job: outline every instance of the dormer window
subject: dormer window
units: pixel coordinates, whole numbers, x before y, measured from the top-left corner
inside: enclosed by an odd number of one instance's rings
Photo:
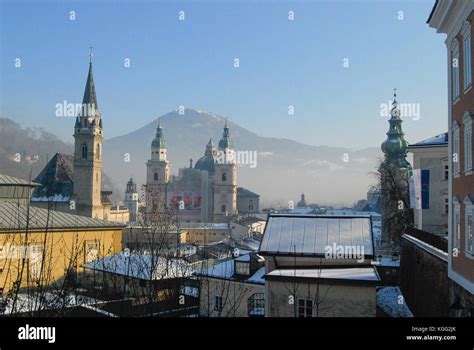
[[[235,273],[239,275],[243,275],[248,276],[250,273],[250,266],[249,262],[235,261]]]

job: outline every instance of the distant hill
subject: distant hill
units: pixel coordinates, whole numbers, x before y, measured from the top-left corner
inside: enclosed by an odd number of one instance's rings
[[[35,178],[56,153],[61,153],[71,155],[73,154],[73,144],[63,142],[58,137],[42,128],[23,128],[17,123],[7,118],[0,118],[0,173],[6,174],[27,180]],[[112,179],[103,173],[103,189],[111,189],[115,194],[111,197],[114,201],[123,199],[123,190],[115,185]]]
[[[323,146],[310,146],[292,140],[266,137],[262,137],[228,120],[230,132],[236,150],[258,151],[257,166],[253,168],[242,166],[238,168],[238,184],[260,194],[262,203],[269,205],[287,205],[289,200],[298,201],[301,193],[305,192],[308,202],[323,204],[339,204],[352,205],[357,199],[365,198],[368,188],[375,180],[371,175],[376,166],[377,158],[381,156],[380,148],[368,148],[360,150]],[[211,136],[216,145],[222,136],[225,119],[216,114],[187,108],[181,116],[176,110],[160,117],[167,146],[168,158],[171,162],[171,172],[176,175],[179,167],[189,167],[190,157],[196,162],[204,153],[206,144]],[[104,168],[122,188],[132,174],[140,186],[145,182],[146,162],[150,157],[150,146],[155,134],[158,118],[148,124],[125,135],[106,140],[104,147]],[[348,157],[348,162],[343,161],[346,153]],[[103,127],[107,128],[106,120]]]

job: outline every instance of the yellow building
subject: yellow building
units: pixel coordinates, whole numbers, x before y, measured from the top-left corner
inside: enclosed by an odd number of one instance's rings
[[[28,287],[44,286],[63,282],[65,277],[75,280],[83,269],[80,265],[121,251],[122,231],[125,225],[62,212],[35,207],[12,201],[0,201],[0,295],[7,295]]]
[[[179,231],[180,233],[180,243],[209,244],[221,241],[225,239],[230,237],[231,231],[229,224],[225,223],[217,224],[203,224],[196,223],[189,225],[191,227],[180,227]]]

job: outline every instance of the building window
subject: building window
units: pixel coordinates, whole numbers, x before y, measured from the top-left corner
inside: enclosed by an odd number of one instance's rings
[[[470,85],[471,87],[472,79],[472,72],[471,45],[471,35],[469,32],[465,32],[467,33],[464,37],[463,42],[464,62],[463,66],[464,74],[464,89],[467,89]]]
[[[214,311],[221,312],[222,312],[223,308],[223,300],[222,296],[217,296],[217,294],[214,298]]]
[[[254,293],[248,300],[248,316],[251,317],[264,316],[265,312],[265,304],[264,293]]]
[[[81,146],[81,153],[82,159],[87,159],[87,146],[84,142]]]
[[[154,173],[154,181],[158,181],[158,173]]]
[[[222,176],[222,181],[225,182],[226,180],[226,173],[223,173]]]
[[[457,48],[453,51],[452,60],[452,89],[453,101],[455,101],[460,95],[460,90],[459,63],[459,48]]]
[[[449,199],[450,198],[446,197],[444,199],[444,209],[443,213],[447,215],[449,212]]]
[[[40,282],[42,277],[43,253],[43,244],[37,244],[35,245],[29,245],[29,271],[28,276],[30,281]]]
[[[443,162],[444,168],[444,180],[449,180],[449,164],[448,166],[447,162]]]
[[[248,209],[249,211],[253,211],[253,205],[254,204],[250,203]]]
[[[224,205],[221,206],[221,211],[222,213],[226,212],[226,206]]]
[[[313,315],[313,301],[310,299],[304,299],[300,298],[299,300],[298,298],[298,317],[312,317]]]
[[[452,155],[453,160],[453,164],[454,174],[455,176],[460,174],[460,164],[459,160],[460,152],[460,136],[459,125],[456,123],[454,124],[452,134],[453,132],[453,157]]]
[[[85,243],[84,241],[85,247],[84,251],[85,263],[89,263],[95,261],[99,258],[99,243],[96,241],[86,241]]]
[[[101,153],[100,148],[100,144],[97,144],[96,147],[96,159],[98,159],[99,161],[100,157],[100,151]]]
[[[471,172],[472,170],[472,118],[470,113],[466,112],[463,117],[464,131],[464,167],[465,167],[464,171],[467,172]]]
[[[460,234],[461,230],[460,225],[461,220],[460,215],[460,203],[459,203],[456,198],[454,206],[453,225],[453,238],[452,236],[453,244],[453,249],[455,249],[459,250],[460,248]]]
[[[472,228],[473,222],[473,218],[472,211],[468,213],[466,213],[466,228],[465,232],[466,238],[466,251],[469,255],[473,255],[473,226]]]

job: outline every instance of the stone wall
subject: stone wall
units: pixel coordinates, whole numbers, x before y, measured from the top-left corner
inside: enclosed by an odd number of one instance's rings
[[[440,251],[429,245],[408,235],[404,235],[401,244],[400,281],[400,286],[406,302],[415,317],[445,317],[449,316],[449,288],[450,282],[447,272],[447,260],[440,254],[437,255]]]

